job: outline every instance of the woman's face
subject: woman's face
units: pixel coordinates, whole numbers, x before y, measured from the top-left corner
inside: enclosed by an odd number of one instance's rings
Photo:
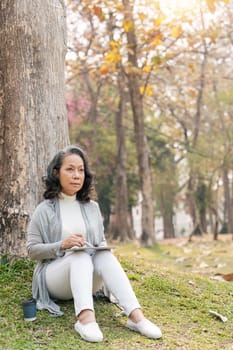
[[[66,156],[63,160],[62,165],[59,172],[59,179],[62,190],[63,193],[67,195],[73,195],[79,191],[82,187],[84,182],[85,176],[84,162],[80,156],[76,154],[71,154]]]

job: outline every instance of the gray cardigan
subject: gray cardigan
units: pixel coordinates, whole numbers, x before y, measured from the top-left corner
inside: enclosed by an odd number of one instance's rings
[[[27,247],[29,256],[32,260],[38,261],[34,271],[32,283],[32,292],[33,296],[37,301],[37,307],[39,310],[46,309],[56,316],[60,316],[63,314],[61,311],[59,306],[51,299],[46,286],[45,277],[46,266],[52,261],[61,257],[65,254],[65,251],[61,249],[61,243],[62,229],[59,202],[57,198],[52,200],[45,200],[38,205],[33,214],[28,227]],[[93,201],[85,203],[79,203],[86,227],[86,240],[93,245],[98,245],[105,240],[103,222],[99,207],[97,203]]]

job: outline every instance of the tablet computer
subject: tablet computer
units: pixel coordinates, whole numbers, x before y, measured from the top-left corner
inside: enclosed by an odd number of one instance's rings
[[[76,246],[72,246],[74,247],[68,249],[66,250],[73,251],[81,251],[90,250],[101,251],[114,249],[117,247],[111,246],[100,246],[94,247],[96,246],[91,247],[83,246],[82,247]]]

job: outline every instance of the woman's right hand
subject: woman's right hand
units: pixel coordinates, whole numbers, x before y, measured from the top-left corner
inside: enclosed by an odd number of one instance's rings
[[[74,246],[82,247],[85,244],[83,235],[79,233],[75,234],[72,234],[67,238],[63,240],[61,245],[61,249],[65,250],[66,249],[72,248]]]

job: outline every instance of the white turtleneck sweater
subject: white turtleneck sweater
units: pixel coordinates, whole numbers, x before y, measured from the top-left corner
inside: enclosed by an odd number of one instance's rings
[[[86,229],[84,221],[82,215],[79,202],[76,199],[76,195],[70,196],[67,195],[63,193],[61,193],[59,201],[61,218],[62,224],[62,239],[66,238],[72,234],[77,233],[81,233],[84,237],[85,239],[86,235]]]

